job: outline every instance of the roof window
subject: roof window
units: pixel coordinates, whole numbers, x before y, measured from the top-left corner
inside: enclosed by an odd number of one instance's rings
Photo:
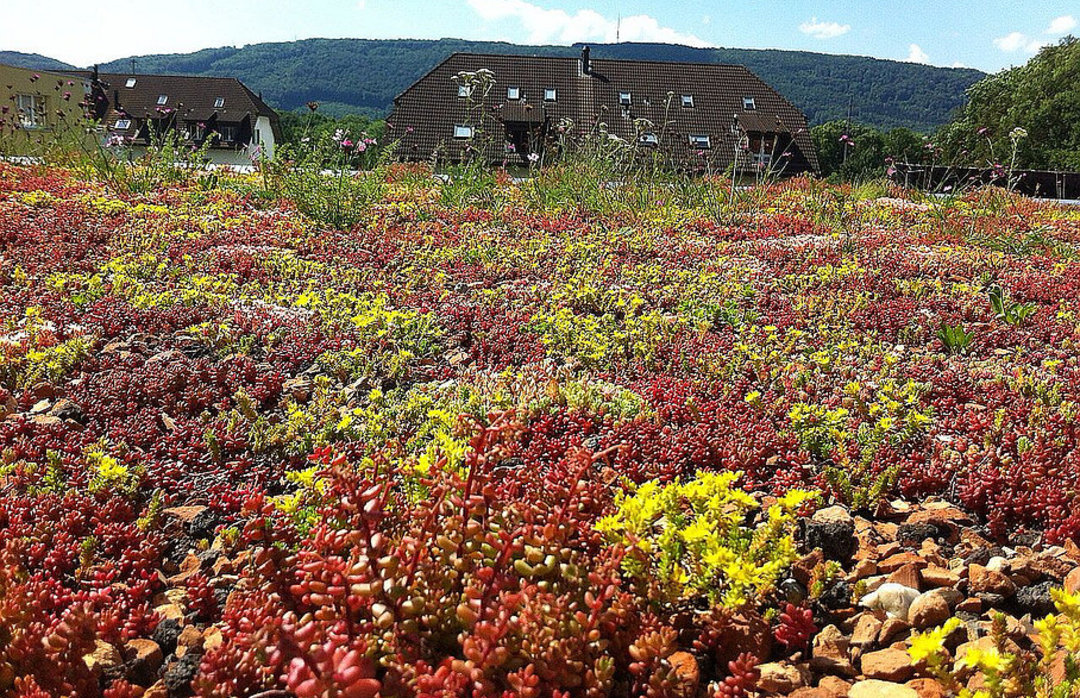
[[[639,138],[639,142],[641,145],[652,146],[659,146],[659,141],[657,135],[653,132],[643,132]]]
[[[126,81],[125,86],[127,88],[131,88],[135,87],[137,78],[133,77],[129,77]]]
[[[458,84],[457,95],[460,98],[464,98],[469,97],[472,91],[472,86],[464,84]]]
[[[168,100],[168,95],[164,94],[160,94],[157,99],[157,105],[161,106],[166,104]]]
[[[692,94],[682,94],[681,97],[681,106],[684,108],[694,108],[694,98]]]
[[[692,147],[704,150],[711,148],[710,136],[706,134],[689,134],[689,142]]]
[[[544,101],[552,102],[557,101],[557,90],[554,88],[546,88],[544,91]]]
[[[631,105],[632,101],[632,93],[628,91],[619,91],[619,104],[626,106]]]
[[[454,126],[454,138],[461,139],[467,139],[473,137],[473,127],[469,125],[458,124]]]
[[[130,119],[118,119],[115,124],[115,128],[121,130],[125,130],[129,129],[132,123]]]
[[[755,98],[750,96],[743,96],[743,106],[745,110],[756,110]]]
[[[507,100],[519,100],[521,97],[521,92],[519,87],[515,86],[511,86],[507,88]]]
[[[223,108],[225,103],[225,97],[216,97],[214,104],[214,108]]]

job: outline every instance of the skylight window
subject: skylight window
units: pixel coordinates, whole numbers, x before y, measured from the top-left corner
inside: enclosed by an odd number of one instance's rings
[[[645,132],[640,135],[639,142],[641,145],[652,146],[658,146],[659,142],[658,138],[656,134],[652,132]]]
[[[118,119],[115,124],[115,128],[121,130],[126,130],[130,128],[131,124],[131,119]]]
[[[694,98],[692,94],[682,94],[681,97],[681,106],[684,108],[694,108]]]
[[[515,86],[507,87],[507,100],[519,100],[521,97],[521,92],[519,87]]]
[[[166,104],[168,100],[168,95],[162,93],[157,99],[157,105],[161,106]]]
[[[131,77],[126,80],[125,87],[127,88],[131,88],[135,87],[136,83],[136,79],[137,78]]]
[[[619,101],[621,105],[626,106],[631,105],[632,101],[632,93],[628,91],[624,92],[619,92]]]
[[[552,102],[557,101],[557,90],[554,88],[548,88],[544,90],[544,101]]]
[[[743,106],[745,110],[755,110],[756,106],[754,97],[743,97]]]
[[[473,137],[473,126],[458,124],[454,126],[454,138],[461,139],[467,139]]]
[[[689,134],[689,142],[692,147],[699,149],[707,149],[711,148],[710,136],[706,134]]]
[[[216,97],[214,104],[214,108],[223,108],[225,103],[225,97]]]
[[[470,95],[472,90],[471,86],[463,84],[458,85],[457,96],[460,98],[465,98]]]

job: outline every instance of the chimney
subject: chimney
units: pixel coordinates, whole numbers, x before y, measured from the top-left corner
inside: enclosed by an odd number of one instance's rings
[[[581,69],[582,75],[591,75],[590,49],[587,45],[583,47],[581,55]]]

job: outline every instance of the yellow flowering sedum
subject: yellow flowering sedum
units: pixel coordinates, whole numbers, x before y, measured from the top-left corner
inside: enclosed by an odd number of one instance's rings
[[[665,600],[669,602],[704,596],[711,602],[734,607],[751,602],[771,590],[781,573],[797,558],[793,538],[796,511],[816,494],[793,489],[777,501],[755,527],[745,523],[761,506],[759,501],[736,486],[741,473],[733,472],[716,473],[700,472],[691,480],[663,485],[653,481],[640,485],[634,493],[618,495],[616,513],[599,521],[597,527],[611,543],[625,546],[630,551],[623,560],[623,571],[641,582],[657,584]]]

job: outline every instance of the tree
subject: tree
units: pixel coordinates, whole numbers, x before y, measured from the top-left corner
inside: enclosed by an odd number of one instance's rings
[[[883,176],[891,162],[916,162],[922,158],[925,147],[926,139],[912,130],[900,127],[886,132],[864,124],[855,123],[849,124],[843,120],[836,120],[811,128],[811,136],[818,153],[823,175],[846,181],[862,180]]]
[[[1025,65],[1004,70],[979,81],[968,90],[969,101],[954,120],[940,131],[938,136],[947,158],[957,163],[980,167],[1008,166],[1015,153],[1015,166],[1024,168],[1080,170],[1080,40],[1069,35],[1055,45],[1045,47]],[[1017,128],[1026,132],[1026,137],[1015,138]]]

